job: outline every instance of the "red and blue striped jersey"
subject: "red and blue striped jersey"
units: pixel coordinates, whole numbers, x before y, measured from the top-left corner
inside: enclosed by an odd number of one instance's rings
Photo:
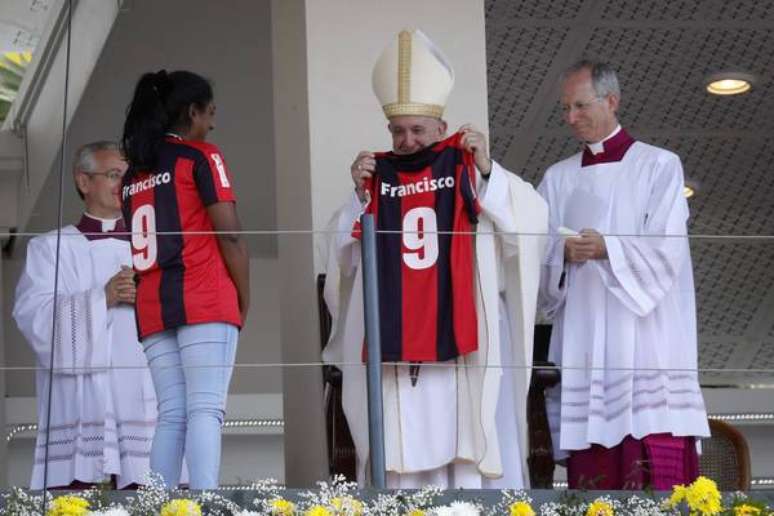
[[[238,326],[242,324],[236,289],[223,260],[206,207],[217,202],[236,202],[224,157],[215,145],[169,137],[162,145],[155,170],[135,170],[125,176],[121,194],[124,218],[131,231],[133,264],[138,277],[136,309],[139,338],[183,325],[211,322],[227,322]]]
[[[476,350],[478,346],[474,283],[474,230],[479,210],[474,181],[475,175],[473,156],[460,147],[461,134],[457,134],[411,155],[398,155],[392,152],[377,153],[375,175],[366,185],[371,200],[364,210],[374,215],[377,232],[377,259],[382,361],[445,361]],[[357,222],[353,235],[359,239],[360,226]]]

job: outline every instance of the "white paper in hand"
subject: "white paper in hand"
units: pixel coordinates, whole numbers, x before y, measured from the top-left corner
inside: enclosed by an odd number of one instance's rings
[[[563,227],[572,231],[577,234],[584,229],[598,229],[602,227],[606,209],[606,203],[598,196],[593,193],[583,189],[575,189],[567,201],[563,221]]]
[[[578,232],[564,226],[562,226],[558,228],[558,232],[560,235],[568,237],[569,236],[578,236],[579,234]]]

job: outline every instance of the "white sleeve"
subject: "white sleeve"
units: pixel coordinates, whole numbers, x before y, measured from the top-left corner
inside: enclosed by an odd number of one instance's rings
[[[363,206],[355,193],[353,192],[347,202],[339,209],[337,213],[335,242],[336,254],[341,274],[349,276],[360,266],[360,241],[352,236],[355,223],[360,215],[363,211]]]
[[[483,214],[491,220],[494,225],[495,231],[499,232],[501,237],[503,257],[507,259],[518,254],[518,220],[517,207],[513,203],[514,195],[519,193],[511,191],[517,187],[517,182],[524,183],[521,179],[508,171],[496,162],[492,160],[492,167],[489,177],[485,180],[478,174],[477,188],[479,197],[479,204]]]
[[[87,374],[91,368],[105,368],[108,362],[107,341],[108,312],[103,286],[70,293],[62,279],[64,268],[60,266],[59,293],[54,293],[55,250],[50,244],[50,238],[36,238],[29,242],[25,266],[16,289],[13,316],[20,330],[35,353],[40,366],[47,368],[51,362],[52,338],[54,309],[56,309],[55,339],[53,343],[53,366],[56,374]]]
[[[541,269],[540,285],[538,303],[538,310],[548,319],[553,319],[557,311],[563,306],[567,292],[565,279],[566,267],[564,260],[564,239],[559,233],[558,228],[561,223],[559,219],[557,206],[558,202],[547,172],[537,190],[547,203],[549,210],[549,234],[546,246],[546,250]]]
[[[606,288],[616,296],[626,307],[639,316],[644,316],[651,312],[674,286],[678,275],[689,256],[687,233],[688,205],[683,193],[683,174],[681,162],[676,155],[670,153],[668,158],[659,160],[655,165],[652,188],[649,193],[643,230],[641,236],[604,236],[609,260],[598,260],[596,264]]]

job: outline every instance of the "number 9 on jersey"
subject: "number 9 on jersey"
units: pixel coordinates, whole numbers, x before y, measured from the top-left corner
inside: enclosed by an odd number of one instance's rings
[[[439,250],[438,245],[436,212],[430,207],[416,207],[405,213],[402,223],[403,229],[403,245],[405,249],[402,255],[404,263],[413,270],[423,270],[433,266],[438,258]]]
[[[155,209],[153,205],[146,204],[137,208],[132,217],[132,254],[134,268],[139,271],[144,271],[149,269],[155,265],[157,258],[158,250],[156,232]]]

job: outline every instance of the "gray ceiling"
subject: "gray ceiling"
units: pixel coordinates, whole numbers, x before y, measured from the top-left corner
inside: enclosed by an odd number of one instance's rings
[[[612,1],[590,0],[486,0],[490,126],[493,157],[535,185],[549,165],[576,152],[580,148],[563,126],[557,100],[557,76],[566,66],[583,57],[607,60],[617,68],[622,88],[621,122],[636,138],[670,149],[682,156],[686,177],[699,184],[699,192],[691,201],[690,233],[694,235],[774,235],[774,2],[767,0],[628,0]],[[701,367],[725,369],[765,368],[774,371],[774,236],[768,240],[726,240],[694,238],[691,245],[696,277]],[[734,97],[716,97],[703,92],[706,75],[723,69],[753,73],[758,79],[750,93]],[[773,381],[774,374],[716,373],[703,374],[704,383],[736,383]]]

